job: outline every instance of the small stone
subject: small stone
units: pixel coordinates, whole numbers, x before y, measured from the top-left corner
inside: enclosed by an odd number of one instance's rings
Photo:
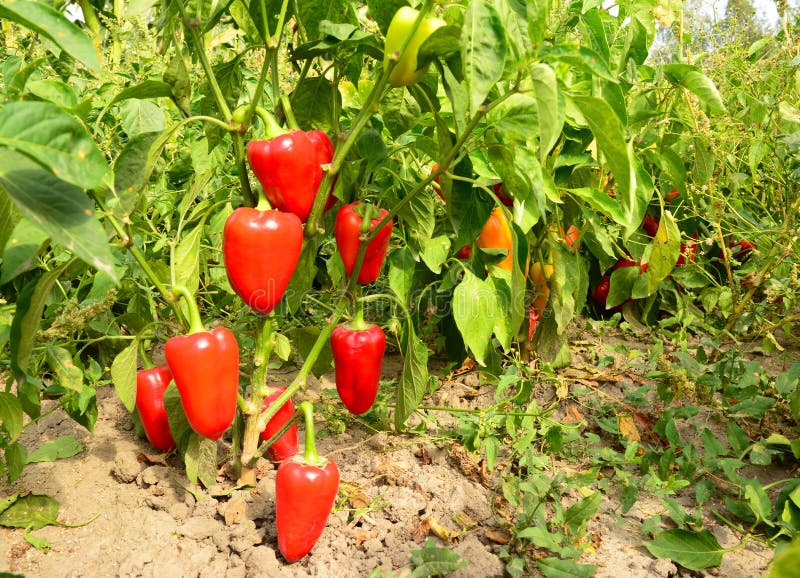
[[[363,543],[362,547],[366,553],[370,557],[375,557],[377,553],[383,549],[383,544],[378,538],[372,538],[367,540]]]
[[[187,504],[180,502],[174,503],[168,507],[167,512],[174,520],[179,521],[183,521],[189,517],[190,512],[190,508]]]
[[[193,516],[198,517],[206,517],[213,518],[216,516],[219,502],[215,498],[209,497],[205,497],[195,504],[193,511]]]
[[[146,496],[144,500],[145,504],[150,508],[154,510],[162,511],[166,511],[169,504],[168,500],[163,497],[157,496]]]
[[[258,546],[248,550],[244,555],[244,560],[248,576],[254,578],[270,578],[281,575],[284,567],[278,559],[274,550],[266,546]]]
[[[648,576],[663,578],[667,578],[676,575],[678,571],[676,565],[669,560],[670,559],[656,559],[650,566],[648,570]]]
[[[257,530],[255,524],[252,520],[244,520],[234,528],[231,534],[230,546],[233,551],[240,554],[253,546],[262,542],[262,536]]]
[[[501,577],[505,575],[505,570],[502,561],[495,555],[488,551],[484,545],[474,536],[469,536],[453,550],[467,562],[467,565],[457,570],[449,576],[453,578],[470,578],[475,576],[490,577]]]
[[[169,478],[170,473],[168,468],[160,465],[153,465],[142,471],[142,483],[148,485],[154,485],[161,481]]]
[[[187,519],[177,530],[178,533],[186,537],[198,540],[207,538],[215,534],[219,530],[220,525],[215,519],[207,517],[195,517]]]
[[[143,464],[139,462],[135,455],[128,452],[124,452],[116,457],[111,473],[115,480],[122,483],[132,483],[143,469]]]

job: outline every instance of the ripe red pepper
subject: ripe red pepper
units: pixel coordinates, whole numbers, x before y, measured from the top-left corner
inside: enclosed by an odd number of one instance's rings
[[[239,353],[237,341],[232,333],[223,327],[218,327],[210,331],[206,331],[201,320],[199,311],[191,293],[185,287],[174,287],[173,291],[187,300],[190,313],[190,334],[170,338],[165,344],[165,355],[180,395],[183,408],[192,429],[201,436],[214,440],[218,440],[233,421],[237,405],[239,374]]]
[[[463,260],[469,259],[472,253],[472,245],[464,245],[458,251],[456,256],[460,259],[465,259]]]
[[[562,229],[562,235],[567,246],[573,250],[573,252],[577,251],[579,247],[578,243],[580,238],[581,232],[578,228],[573,225],[570,225],[565,233]]]
[[[334,152],[333,144],[327,134],[319,130],[307,131],[296,130],[281,134],[282,129],[276,123],[267,128],[276,137],[266,140],[254,140],[247,144],[247,158],[254,173],[263,187],[265,194],[272,206],[281,211],[294,213],[304,224],[307,220],[324,174],[322,166],[332,161]],[[330,192],[325,209],[333,206],[336,200]]]
[[[302,249],[303,229],[300,219],[293,214],[274,210],[261,210],[262,204],[256,208],[242,207],[235,210],[226,221],[223,236],[223,252],[226,270],[231,286],[247,305],[260,314],[269,314],[280,301],[299,261]]]
[[[670,192],[665,195],[664,200],[667,202],[671,201],[678,197],[680,193],[679,192],[677,188],[673,188]]]
[[[280,438],[267,449],[268,457],[274,462],[282,462],[296,455],[298,447],[298,440],[297,425],[293,424]],[[289,399],[269,421],[260,436],[261,441],[267,441],[281,429],[285,423],[293,417],[295,411],[293,403]],[[269,388],[270,392],[263,400],[262,412],[266,409],[285,391],[286,387],[274,386]]]
[[[610,287],[610,275],[604,274],[600,280],[600,281],[591,294],[591,298],[593,302],[603,309],[605,309]]]
[[[649,215],[645,215],[642,225],[642,229],[651,237],[655,237],[657,233],[659,226],[659,220]]]
[[[339,469],[332,460],[321,458],[316,452],[314,435],[313,408],[309,402],[305,401],[300,404],[298,409],[304,412],[306,432],[304,455],[295,457],[282,463],[278,468],[275,484],[276,522],[278,547],[282,555],[290,563],[297,561],[309,553],[323,532],[328,517],[333,507],[338,490],[339,478]]]
[[[539,321],[542,315],[542,311],[541,311],[531,304],[528,308],[528,318],[529,322],[528,333],[528,341],[532,341]]]
[[[339,253],[348,275],[352,275],[356,262],[361,243],[362,223],[365,215],[369,213],[370,230],[374,229],[380,221],[388,215],[388,211],[376,207],[372,205],[361,205],[360,201],[340,207],[334,227],[334,232]],[[361,285],[373,282],[377,279],[387,252],[392,230],[392,221],[389,221],[377,234],[367,247],[357,280]],[[377,217],[370,218],[375,212],[379,212]]]
[[[344,404],[352,414],[359,415],[368,411],[376,399],[386,343],[385,334],[379,326],[365,322],[360,307],[350,327],[341,324],[334,329],[331,336],[331,345],[335,368],[335,378],[337,390]]]
[[[156,367],[137,371],[136,407],[146,435],[151,444],[160,451],[167,452],[174,450],[176,445],[170,430],[164,403],[164,394],[169,384],[172,380],[172,374],[168,365],[163,365]]]
[[[756,247],[755,243],[746,239],[729,242],[729,247],[731,250],[731,254],[742,262]]]
[[[508,190],[502,181],[493,185],[493,190],[498,199],[504,205],[508,207],[513,207],[513,198],[509,195]]]

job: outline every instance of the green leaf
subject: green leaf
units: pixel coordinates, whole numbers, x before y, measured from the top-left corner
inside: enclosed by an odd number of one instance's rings
[[[600,492],[596,492],[582,499],[568,509],[564,515],[564,522],[571,534],[577,534],[582,525],[593,517],[600,505],[602,495]]]
[[[151,174],[154,155],[160,153],[160,146],[156,152],[155,145],[159,142],[160,133],[140,133],[129,139],[124,148],[114,162],[114,188],[118,200],[117,205],[113,207],[115,213],[119,216],[124,216],[132,212],[138,204],[142,192]]]
[[[82,124],[56,105],[44,102],[19,101],[6,104],[0,111],[0,144],[17,150],[47,169],[60,179],[84,189],[92,188],[99,185],[108,168],[103,155]],[[4,161],[0,166],[6,168],[3,172],[7,174],[20,168]]]
[[[7,392],[0,392],[0,427],[10,436],[12,443],[17,439],[22,430],[23,422],[23,411],[21,403],[14,394]]]
[[[490,110],[487,116],[487,122],[493,129],[499,133],[499,139],[503,142],[510,145],[516,143],[524,145],[532,136],[538,132],[538,103],[531,95],[518,93],[511,96]]]
[[[114,387],[117,394],[129,413],[133,413],[136,403],[136,393],[137,385],[136,381],[138,356],[138,340],[136,338],[116,356],[111,366],[111,376]]]
[[[141,134],[152,133],[157,133],[163,131],[166,125],[165,115],[162,109],[155,103],[149,100],[129,99],[124,102],[120,107],[122,128],[129,137],[133,137]]]
[[[341,95],[337,88],[333,86],[329,80],[322,76],[304,78],[292,92],[290,97],[291,105],[298,123],[303,130],[316,129],[326,131],[335,129],[331,125],[334,103],[336,103],[337,110],[341,109]]]
[[[289,339],[286,335],[279,333],[275,333],[275,344],[274,349],[275,353],[280,359],[287,362],[291,354],[291,343]]]
[[[647,541],[643,544],[651,554],[660,558],[668,558],[691,570],[699,570],[720,565],[724,551],[712,533],[707,530],[695,532],[679,529],[672,529],[660,533],[651,541]]]
[[[47,538],[36,536],[26,529],[23,534],[23,538],[30,544],[38,550],[45,552],[49,551],[51,548],[51,544]]]
[[[4,251],[6,250],[6,244],[11,237],[14,229],[20,218],[15,206],[9,196],[0,194],[0,252],[0,257],[6,258]]]
[[[582,188],[568,189],[568,192],[576,196],[588,204],[592,209],[605,215],[621,225],[624,225],[627,221],[618,203],[606,193],[598,189],[584,187]]]
[[[427,390],[428,376],[428,349],[424,342],[417,337],[412,323],[408,319],[404,326],[402,342],[402,350],[404,358],[403,369],[398,386],[394,419],[395,427],[399,432],[405,428],[405,423],[409,416],[414,412],[421,402]]]
[[[797,569],[800,568],[800,537],[795,537],[791,543],[778,546],[774,557],[770,565],[770,571],[766,574],[765,578],[796,578],[797,574]]]
[[[599,54],[587,47],[583,46],[561,44],[540,51],[541,56],[545,59],[550,59],[565,63],[579,70],[592,77],[597,77],[614,83],[618,82],[617,78],[611,73]]]
[[[63,14],[47,4],[30,0],[10,0],[0,4],[0,17],[10,20],[30,29],[47,38],[53,42],[60,48],[95,72],[100,72],[101,66],[93,42],[82,30],[68,20]]]
[[[105,232],[100,223],[94,216],[94,207],[88,197],[77,187],[59,179],[39,167],[26,157],[12,151],[0,149],[0,188],[11,197],[20,213],[49,235],[53,241],[62,245],[90,265],[118,280],[118,276],[113,266],[114,262]]]
[[[377,23],[382,33],[385,35],[388,29],[389,25],[397,10],[401,7],[407,5],[407,0],[367,0],[368,11],[373,20]]]
[[[321,332],[318,328],[309,326],[292,329],[289,333],[292,342],[303,360],[307,357]],[[332,352],[330,346],[330,340],[327,340],[311,370],[315,376],[320,377],[330,369],[333,361]]]
[[[181,280],[181,283],[192,292],[195,292],[199,286],[200,276],[200,255],[201,241],[204,231],[204,223],[200,222],[190,233],[184,233],[174,252],[174,269],[176,278]],[[188,307],[182,299],[179,306],[188,319]]]
[[[7,480],[9,484],[18,479],[21,474],[23,469],[27,462],[27,452],[25,447],[19,441],[6,446],[4,450],[4,455],[6,463],[7,475]]]
[[[380,103],[382,117],[389,132],[395,139],[412,129],[418,126],[421,113],[421,108],[415,99],[406,90],[395,90],[387,93]],[[381,143],[384,153],[385,155],[385,144]]]
[[[430,239],[429,241],[423,244],[420,256],[427,267],[435,274],[439,274],[443,265],[447,259],[450,249],[450,239],[444,235],[440,235]]]
[[[164,403],[170,430],[177,447],[182,450],[186,448],[189,442],[189,438],[194,434],[189,423],[182,406],[180,395],[173,380],[165,390]]]
[[[463,24],[461,42],[461,53],[464,69],[464,77],[469,91],[469,112],[474,115],[502,76],[507,52],[507,40],[499,14],[492,4],[486,0],[473,0],[468,4]]]
[[[300,258],[297,266],[291,278],[286,290],[282,301],[291,313],[295,313],[301,305],[304,298],[312,287],[317,271],[316,259],[318,247],[318,238],[304,241]]]
[[[72,356],[68,350],[48,343],[46,346],[46,357],[48,365],[55,375],[55,380],[61,387],[79,392],[83,389],[83,371],[73,363]]]
[[[73,108],[78,104],[77,97],[72,87],[59,80],[49,79],[29,81],[26,86],[29,91],[36,96],[42,99],[50,102],[62,108],[68,109]]]
[[[11,351],[11,368],[18,383],[26,373],[40,323],[42,314],[50,292],[56,281],[69,263],[65,263],[60,266],[29,282],[23,289],[17,298],[16,309],[12,323],[10,339]]]
[[[184,459],[187,477],[195,485],[199,479],[207,489],[216,484],[217,468],[217,443],[214,441],[195,434],[190,437],[188,446],[184,455]]]
[[[410,576],[417,578],[425,578],[435,576],[440,576],[449,574],[467,565],[466,561],[458,554],[447,549],[436,546],[432,539],[427,539],[425,546],[421,549],[411,551],[412,564],[416,567]]]
[[[537,567],[542,574],[548,578],[590,578],[595,575],[598,566],[591,564],[580,564],[572,560],[564,560],[552,557],[536,560]]]
[[[29,530],[36,530],[49,525],[58,525],[59,503],[51,496],[35,494],[28,494],[19,498],[8,508],[0,514],[0,526],[22,528]]]
[[[538,63],[531,66],[530,70],[537,104],[539,131],[539,151],[540,161],[544,160],[559,139],[565,120],[565,109],[564,100],[558,88],[558,82],[554,71],[546,63]]]
[[[17,223],[5,247],[3,254],[2,266],[0,268],[0,285],[7,283],[22,273],[34,267],[36,258],[49,239],[48,235],[26,218],[22,218]],[[4,194],[2,198],[8,198]]]
[[[714,113],[722,114],[726,112],[726,108],[718,91],[712,80],[708,77],[698,68],[693,65],[679,64],[668,64],[663,67],[665,75],[670,81],[683,87],[695,94],[700,100],[704,104]]]
[[[624,137],[624,128],[621,122],[609,104],[600,98],[584,96],[574,96],[573,101],[581,111],[597,142],[599,152],[603,154],[615,179],[616,184],[615,189],[616,197],[621,205],[624,226],[630,229],[638,228],[640,221],[640,209],[636,193],[637,186],[635,166],[633,162],[631,149]]]
[[[74,436],[66,435],[45,443],[29,454],[26,463],[45,462],[49,462],[74,456],[83,451],[84,447]]]
[[[672,272],[680,255],[680,243],[681,233],[673,216],[669,211],[664,211],[660,220],[657,232],[652,241],[652,251],[648,260],[649,265],[646,272],[647,288],[648,295],[653,293],[662,281]]]
[[[496,319],[500,314],[497,295],[492,280],[482,281],[469,270],[465,270],[463,279],[454,290],[452,303],[454,319],[466,345],[480,365],[485,365],[487,353],[491,345],[491,340]]]
[[[136,85],[127,87],[120,91],[106,106],[106,109],[120,102],[130,99],[148,99],[162,97],[171,97],[173,93],[172,86],[167,82],[155,79],[148,79]]]
[[[551,10],[552,0],[527,0],[525,3],[527,20],[528,34],[531,46],[537,52],[542,45],[547,26],[548,16]]]
[[[402,303],[408,303],[410,292],[413,286],[413,282],[416,264],[410,249],[407,246],[393,250],[387,257],[388,267],[388,282],[390,288]]]
[[[94,388],[89,386],[84,385],[80,392],[69,390],[59,398],[59,402],[69,416],[75,421],[91,432],[96,422],[98,415],[96,392]]]
[[[324,19],[335,23],[346,23],[358,25],[358,19],[352,3],[346,0],[332,0],[328,2],[319,2],[315,0],[299,0],[297,3],[298,15],[299,19],[306,31],[307,38],[314,41],[320,37],[319,26]]]

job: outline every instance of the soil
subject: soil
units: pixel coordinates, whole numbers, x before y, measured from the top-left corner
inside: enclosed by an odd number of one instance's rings
[[[460,554],[468,564],[450,575],[458,578],[504,576],[504,563],[499,556],[504,538],[503,519],[492,509],[499,477],[486,471],[479,459],[457,445],[432,436],[395,435],[350,425],[343,434],[326,436],[318,442],[320,453],[336,460],[342,480],[339,502],[312,554],[290,566],[278,554],[273,520],[275,466],[265,461],[259,465],[260,480],[254,489],[232,490],[230,482],[220,477],[220,487],[193,493],[177,458],[155,456],[147,441],[136,437],[133,421],[109,386],[98,390],[99,418],[91,435],[58,410],[24,432],[23,441],[30,451],[45,441],[73,434],[86,448],[71,459],[27,465],[21,478],[0,494],[31,492],[52,495],[61,504],[59,521],[70,524],[92,521],[80,527],[48,526],[34,532],[53,546],[48,552],[39,551],[26,542],[20,529],[0,528],[0,570],[32,577],[112,576],[175,577],[365,577],[378,568],[405,577],[413,571],[411,552],[422,548],[427,538]],[[772,550],[752,541],[744,547],[725,554],[721,567],[701,572],[689,572],[666,560],[654,559],[642,545],[641,521],[664,511],[659,498],[643,495],[630,511],[621,515],[617,496],[609,495],[586,530],[592,545],[579,562],[598,564],[597,577],[644,578],[678,576],[761,577],[772,556]],[[481,404],[481,396],[492,396],[473,372],[448,381],[426,403],[463,405],[465,387],[472,392],[469,404]],[[710,516],[704,522],[725,548],[739,544],[741,537]],[[301,394],[305,398],[315,400],[334,385],[327,375]],[[396,378],[401,368],[397,359],[386,359],[384,378]],[[459,528],[453,518],[472,520],[470,529]],[[450,543],[439,537],[450,532]]]

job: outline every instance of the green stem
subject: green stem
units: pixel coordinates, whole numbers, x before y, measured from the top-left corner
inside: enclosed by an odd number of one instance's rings
[[[257,196],[253,191],[249,180],[248,173],[245,148],[242,135],[234,132],[232,137],[236,162],[237,172],[243,196],[247,206],[254,206],[257,201]]]
[[[261,443],[253,456],[256,460],[264,455],[269,448],[273,445],[296,423],[302,419],[304,414],[298,410],[293,414],[291,418],[284,423],[278,431],[269,438]]]
[[[246,413],[240,460],[241,467],[239,485],[255,485],[255,469],[260,431],[266,426],[260,426],[261,408],[266,387],[268,365],[274,343],[273,334],[273,316],[261,316],[258,321],[254,358],[254,369],[250,386],[248,399],[245,403],[245,407],[250,410]]]
[[[285,95],[280,97],[281,106],[284,112],[286,118],[287,126],[295,130],[300,130],[300,127],[294,115],[290,99]]]
[[[313,405],[307,401],[302,401],[297,409],[302,412],[304,416],[305,426],[305,436],[304,459],[307,465],[324,466],[327,461],[319,456],[316,449],[315,440],[315,434],[313,412]]]
[[[288,132],[276,121],[275,117],[262,107],[256,107],[255,112],[261,119],[265,126],[265,136],[268,141]]]
[[[106,211],[101,202],[95,196],[95,201],[98,205],[103,213],[106,219],[111,225],[124,245],[134,258],[150,281],[156,288],[162,296],[170,305],[179,321],[185,326],[186,320],[176,301],[172,298],[172,294],[161,281],[134,242],[131,237],[112,213]]]
[[[227,123],[231,122],[231,112],[229,108],[215,76],[213,69],[204,50],[204,45],[196,26],[191,26],[188,20],[183,0],[175,0],[185,26],[196,47],[195,53],[199,59],[220,112]]]
[[[174,285],[172,291],[173,295],[176,296],[176,301],[182,298],[185,300],[189,311],[189,325],[188,334],[194,334],[204,332],[206,332],[194,294],[182,285]]]
[[[381,75],[368,96],[345,139],[340,145],[336,147],[332,161],[326,171],[319,188],[307,222],[305,231],[306,237],[312,237],[321,232],[319,224],[328,195],[327,193],[330,189],[336,176],[340,170],[350,150],[355,143],[357,138],[371,117],[374,108],[380,100],[387,83],[389,75],[393,67],[384,67]]]
[[[138,343],[139,354],[142,360],[143,369],[147,370],[151,369],[155,366],[152,360],[146,351],[144,347],[144,340],[139,340]]]
[[[363,313],[363,305],[362,301],[357,299],[356,301],[355,312],[350,328],[354,331],[364,331],[370,328],[370,324],[366,323]]]

